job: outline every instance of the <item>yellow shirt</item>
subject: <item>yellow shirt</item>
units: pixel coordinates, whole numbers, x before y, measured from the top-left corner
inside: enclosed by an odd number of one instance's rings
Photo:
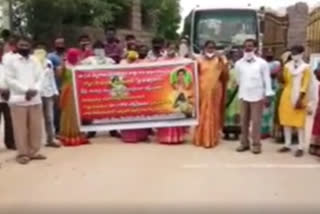
[[[310,86],[311,72],[310,67],[304,63],[304,67],[300,68],[303,70],[297,75],[292,74],[292,62],[287,64],[284,68],[283,74],[284,80],[284,88],[281,96],[279,108],[279,119],[282,126],[294,127],[299,128],[304,128],[307,114],[307,105],[308,103],[307,96],[305,96],[303,102],[304,108],[300,109],[295,109],[295,105],[298,95],[295,95],[294,91],[297,84],[301,84],[297,92],[299,94],[304,93],[306,94]],[[298,83],[295,82],[295,78],[300,78]],[[296,77],[299,75],[301,77]]]

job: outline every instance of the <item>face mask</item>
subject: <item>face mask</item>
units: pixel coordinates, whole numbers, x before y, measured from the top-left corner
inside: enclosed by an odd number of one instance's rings
[[[153,48],[155,52],[159,53],[161,51],[162,47],[158,46],[156,46]]]
[[[250,60],[254,58],[255,54],[255,52],[253,51],[249,51],[251,52],[244,52],[244,57],[246,60]]]
[[[61,54],[62,53],[66,52],[65,51],[65,47],[56,47],[56,51]]]
[[[181,44],[180,45],[179,50],[181,58],[182,57],[186,57],[184,56],[188,55],[189,51],[189,49],[187,45],[183,43]]]
[[[273,56],[266,56],[266,60],[269,62],[273,61]]]
[[[303,58],[303,54],[299,54],[297,55],[292,55],[292,59],[296,62],[301,61]]]
[[[21,55],[26,58],[30,55],[30,49],[18,49],[18,51],[17,52]]]
[[[210,59],[212,59],[215,55],[214,51],[213,53],[207,53],[209,52],[205,53],[206,57]]]
[[[105,57],[105,50],[103,49],[94,49],[94,55],[101,58]]]

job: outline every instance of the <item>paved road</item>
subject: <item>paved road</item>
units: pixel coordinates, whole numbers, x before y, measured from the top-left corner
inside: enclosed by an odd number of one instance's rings
[[[257,156],[250,153],[238,154],[233,150],[237,147],[237,142],[223,142],[217,148],[209,150],[195,147],[189,144],[178,146],[167,146],[151,144],[128,145],[102,135],[91,145],[74,148],[50,149],[46,148],[42,151],[50,158],[43,162],[33,162],[26,166],[17,165],[14,161],[14,153],[4,150],[0,150],[0,210],[7,210],[0,213],[9,213],[9,208],[20,213],[42,213],[49,208],[59,208],[64,211],[71,208],[80,209],[85,213],[85,208],[98,209],[114,209],[111,213],[118,211],[125,213],[152,213],[157,210],[161,213],[173,213],[174,210],[183,213],[197,213],[215,209],[216,213],[230,212],[237,208],[239,214],[241,209],[257,209],[262,212],[268,209],[281,209],[292,208],[296,213],[300,209],[311,209],[320,208],[320,164],[319,160],[308,155],[300,159],[294,158],[292,154],[281,155],[276,152],[279,146],[270,141],[265,141],[262,155]]]

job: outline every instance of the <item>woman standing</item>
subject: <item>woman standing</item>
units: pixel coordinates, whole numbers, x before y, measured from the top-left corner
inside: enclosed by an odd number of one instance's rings
[[[274,126],[273,132],[273,136],[276,142],[279,143],[284,143],[284,133],[283,128],[280,124],[279,113],[278,109],[279,109],[281,94],[282,96],[283,86],[282,87],[283,79],[281,74],[284,72],[280,72],[284,69],[284,66],[292,60],[291,57],[291,52],[290,51],[284,52],[281,57],[281,60],[280,71],[277,76],[278,80],[278,86],[276,91],[275,102],[275,109],[274,122],[273,126]]]
[[[80,58],[81,52],[77,49],[72,49],[68,50],[66,57],[66,62],[65,66],[62,70],[61,74],[62,84],[62,89],[60,101],[61,111],[62,109],[61,118],[60,131],[61,141],[64,146],[77,146],[90,143],[83,133],[81,133],[78,125],[76,111],[75,100],[73,92],[72,79],[72,69],[80,62]]]
[[[237,140],[238,140],[241,132],[240,121],[240,102],[238,98],[238,86],[236,78],[236,71],[234,67],[235,62],[241,59],[242,55],[240,51],[236,51],[238,52],[233,52],[231,56],[232,62],[230,62],[230,67],[229,78],[227,86],[226,101],[226,107],[224,125],[223,131],[225,135],[225,139],[228,140],[230,139],[230,135],[232,134],[234,138],[232,139]]]
[[[157,129],[157,139],[160,144],[169,145],[176,145],[184,143],[185,140],[186,128],[182,127],[169,127],[167,128],[161,128]],[[177,91],[176,98],[183,95],[185,98],[188,97],[188,89],[190,88],[191,84],[191,78],[188,78],[188,76],[185,72],[185,70],[181,69],[174,73],[171,77],[171,83],[175,90]],[[168,43],[167,46],[167,56],[163,59],[166,60],[174,60],[179,58],[177,52],[177,48],[176,44],[172,43]]]
[[[312,155],[320,157],[320,98],[320,89],[318,86],[318,103],[317,108],[315,114],[313,127],[312,132],[312,141],[310,145],[309,152]],[[320,81],[320,62],[314,72],[317,80]]]
[[[224,101],[226,85],[228,77],[227,68],[227,61],[223,58],[217,55],[215,42],[211,41],[206,41],[204,48],[204,55],[199,60],[199,89],[200,107],[199,124],[195,131],[194,138],[194,144],[197,146],[201,146],[207,148],[211,148],[217,145],[220,137],[219,133],[222,127],[224,111]]]
[[[264,139],[270,138],[272,136],[272,132],[274,127],[274,123],[275,107],[275,103],[276,99],[277,98],[274,97],[270,98],[270,102],[265,103],[262,119],[261,134],[261,138]],[[274,60],[273,54],[270,50],[266,55],[265,59],[266,59],[270,68],[270,73],[272,84],[272,90],[277,91],[279,87],[277,79],[278,73],[279,73],[281,69],[280,62]]]
[[[304,153],[303,149],[305,138],[305,125],[307,113],[307,104],[308,102],[306,94],[310,86],[311,73],[309,65],[304,62],[303,59],[304,47],[300,46],[296,46],[292,48],[292,61],[286,64],[282,75],[284,80],[284,88],[281,96],[279,110],[279,114],[280,124],[284,127],[285,141],[285,146],[278,151],[281,153],[286,153],[291,151],[292,137],[292,129],[295,128],[298,130],[299,143],[297,151],[295,153],[295,157],[301,157]]]
[[[150,130],[148,129],[136,129],[132,130],[122,130],[121,133],[121,138],[123,142],[128,143],[135,143],[144,142],[148,141],[149,137]],[[134,50],[131,50],[127,52],[126,59],[121,60],[121,64],[129,64],[138,63],[139,58],[139,54]]]

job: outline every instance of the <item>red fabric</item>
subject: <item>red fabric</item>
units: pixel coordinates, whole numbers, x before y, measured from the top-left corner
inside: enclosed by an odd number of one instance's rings
[[[320,136],[320,99],[319,99],[317,108],[316,113],[314,120],[313,128],[312,131],[312,135],[315,136]],[[319,93],[318,91],[319,95],[318,95],[320,98],[320,89],[319,87]]]
[[[69,64],[74,65],[78,64],[81,59],[80,60],[81,55],[81,51],[78,49],[74,48],[70,48],[67,52],[66,55],[66,59]]]
[[[184,142],[185,138],[186,128],[182,127],[173,127],[169,128],[159,128],[157,131],[157,138],[159,143],[164,144],[169,144],[167,145],[174,144],[181,144]]]
[[[140,129],[136,130],[125,130],[121,131],[121,138],[123,142],[128,143],[135,143],[142,142],[148,140],[149,134],[149,130],[147,129]]]
[[[83,137],[71,138],[61,137],[60,140],[63,145],[67,147],[77,146],[89,144],[90,143],[89,140]]]

